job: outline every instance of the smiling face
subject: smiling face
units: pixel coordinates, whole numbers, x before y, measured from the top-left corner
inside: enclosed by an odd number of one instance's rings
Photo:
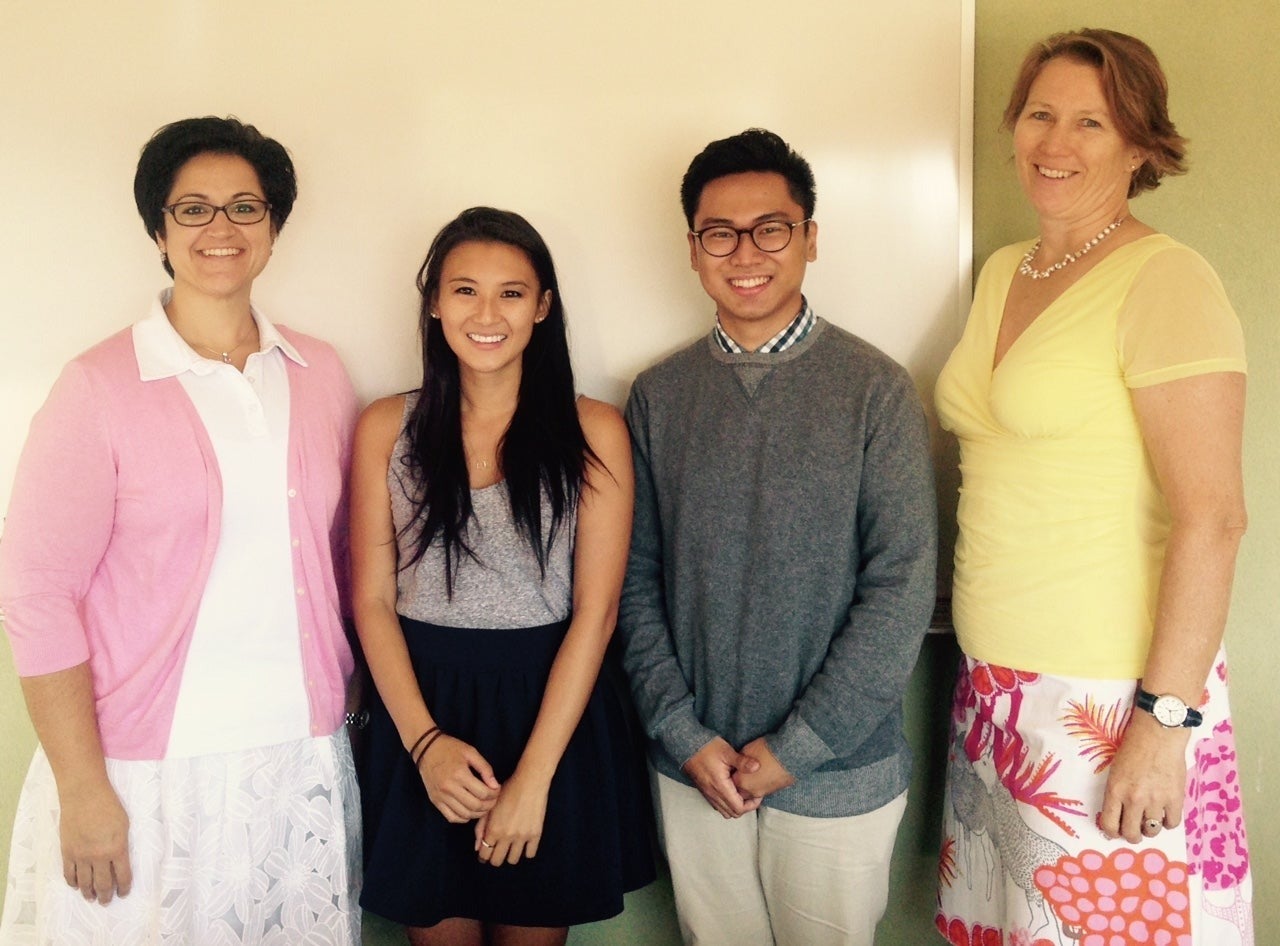
[[[433,308],[439,318],[446,342],[458,358],[460,371],[487,372],[520,371],[522,355],[530,340],[535,325],[546,317],[551,301],[551,292],[541,290],[534,268],[523,251],[508,244],[493,242],[464,242],[452,249],[443,262],[439,289]]]
[[[734,252],[726,257],[713,257],[703,250],[694,236],[689,237],[691,264],[717,308],[717,315],[725,332],[746,350],[756,349],[782,330],[800,312],[802,285],[807,263],[817,259],[817,224],[812,222],[794,229],[790,244],[781,251],[770,253],[759,250],[749,235],[742,235]],[[792,198],[785,176],[774,172],[744,172],[713,179],[703,188],[694,217],[694,228],[697,232],[716,224],[746,230],[771,219],[793,224],[804,219],[804,210]]]
[[[1096,230],[1125,213],[1131,171],[1142,164],[1143,154],[1120,135],[1107,104],[1097,68],[1062,56],[1046,63],[1030,87],[1026,103],[1014,127],[1014,152],[1020,183],[1043,222],[1049,220],[1085,230]]]
[[[176,298],[189,293],[217,299],[236,299],[242,297],[246,303],[253,281],[265,266],[270,257],[274,236],[270,215],[254,225],[233,224],[223,212],[219,212],[204,226],[186,227],[178,225],[168,213],[163,214],[164,230],[157,237],[157,244],[167,255],[174,272]],[[179,169],[165,203],[167,207],[179,201],[202,201],[218,207],[241,199],[265,200],[257,174],[247,161],[236,155],[202,153],[190,159]]]

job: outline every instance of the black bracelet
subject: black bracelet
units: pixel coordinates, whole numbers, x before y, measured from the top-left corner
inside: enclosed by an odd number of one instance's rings
[[[408,751],[412,759],[415,757],[419,746],[433,734],[439,732],[439,726],[434,726],[422,733]],[[417,764],[415,758],[415,765]]]
[[[421,762],[425,756],[427,751],[435,741],[446,734],[441,730],[435,732],[418,753],[414,761],[415,768],[419,767]]]

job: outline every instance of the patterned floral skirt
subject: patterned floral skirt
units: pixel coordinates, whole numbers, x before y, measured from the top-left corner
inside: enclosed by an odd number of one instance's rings
[[[1134,682],[1060,677],[1014,670],[962,657],[954,700],[939,874],[938,930],[955,946],[1253,946],[1252,893],[1232,726],[1228,708],[1225,659],[1220,652],[1206,688],[1202,726],[1196,729],[1187,749],[1188,782],[1182,825],[1136,845],[1103,836],[1097,825],[1110,764],[1133,709]]]
[[[154,761],[107,760],[107,773],[129,816],[129,851],[133,877],[132,891],[104,906],[86,900],[63,880],[57,790],[45,752],[38,747],[18,803],[0,936],[3,946],[135,946],[222,946],[226,944],[359,946],[360,831],[358,790],[348,737],[343,729],[333,735],[215,755]]]

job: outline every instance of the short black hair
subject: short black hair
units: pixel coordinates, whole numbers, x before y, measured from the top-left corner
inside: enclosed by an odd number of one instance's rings
[[[771,172],[781,174],[786,180],[791,197],[803,208],[805,219],[813,217],[816,200],[816,187],[813,172],[807,161],[775,133],[759,128],[752,128],[730,137],[711,142],[693,159],[681,182],[681,203],[689,228],[693,229],[695,216],[702,192],[708,183],[721,177],[744,172]]]
[[[234,155],[242,158],[254,168],[269,204],[273,228],[278,234],[290,214],[297,195],[297,181],[293,163],[286,149],[278,142],[261,134],[253,125],[243,123],[233,117],[222,118],[209,116],[180,120],[166,125],[156,131],[141,152],[134,179],[135,202],[149,237],[153,240],[164,231],[163,208],[179,170],[192,158],[205,153]],[[172,277],[173,271],[167,260],[162,260],[165,269]]]

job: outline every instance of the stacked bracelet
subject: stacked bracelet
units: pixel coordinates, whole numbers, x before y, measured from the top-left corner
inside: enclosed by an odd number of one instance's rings
[[[409,750],[410,757],[414,759],[416,765],[417,763],[417,751],[424,741],[433,734],[439,732],[439,726],[434,726],[421,734]]]
[[[438,726],[434,726],[420,735],[409,751],[415,767],[419,766],[427,751],[436,740],[445,734]]]

